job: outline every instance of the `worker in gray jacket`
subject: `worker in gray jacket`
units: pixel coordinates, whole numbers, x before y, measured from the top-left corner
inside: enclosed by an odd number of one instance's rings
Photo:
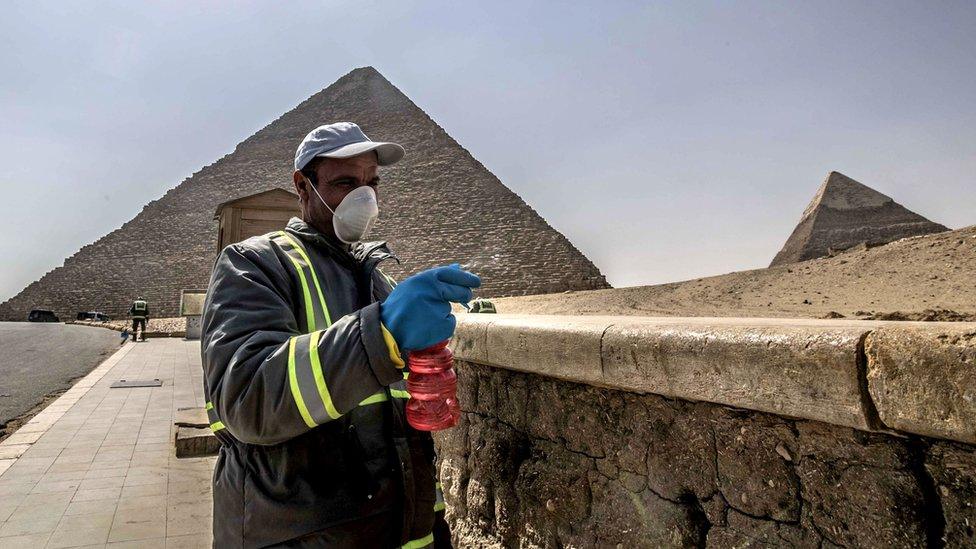
[[[450,534],[444,519],[444,502],[436,476],[434,448],[430,434],[412,429],[405,420],[406,386],[405,352],[425,348],[452,335],[455,321],[448,302],[467,302],[480,279],[454,265],[424,271],[395,285],[377,266],[393,256],[384,243],[361,243],[377,216],[377,168],[397,162],[405,153],[399,145],[370,141],[354,123],[338,123],[316,128],[296,150],[294,184],[301,201],[302,219],[293,218],[283,230],[230,245],[221,252],[214,267],[203,317],[202,353],[208,414],[221,447],[213,479],[214,547],[450,547]]]

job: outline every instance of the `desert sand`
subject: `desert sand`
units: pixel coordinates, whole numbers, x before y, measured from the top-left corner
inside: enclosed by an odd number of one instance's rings
[[[716,316],[824,318],[833,317],[918,320],[976,320],[976,229],[976,225],[953,231],[904,239],[870,249],[853,249],[835,256],[803,262],[660,285],[494,299],[499,313],[587,315],[607,314],[649,316]]]

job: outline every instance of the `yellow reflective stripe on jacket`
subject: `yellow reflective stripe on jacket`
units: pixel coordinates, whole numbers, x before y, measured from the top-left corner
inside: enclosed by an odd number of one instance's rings
[[[325,379],[318,352],[318,342],[321,332],[317,331],[310,334],[292,337],[289,341],[288,367],[289,386],[300,414],[305,422],[310,428],[338,418],[342,415],[335,407]]]
[[[311,262],[303,245],[286,232],[281,231],[285,238],[293,245],[295,249],[300,255],[308,266],[311,276],[325,319],[325,326],[322,328],[328,328],[332,323],[327,303],[317,276]]]
[[[292,262],[299,277],[303,292],[304,306],[306,317],[306,322],[308,330],[315,330],[316,325],[315,316],[316,309],[313,304],[312,299],[307,280],[306,280],[302,266],[291,254],[287,254],[288,258]]]
[[[397,368],[402,368],[406,365],[403,360],[397,344],[392,335],[382,322],[380,324],[381,332],[388,349],[390,358]]]
[[[318,342],[321,332],[317,332],[310,333],[309,351],[310,365],[317,390],[326,411],[331,419],[337,419],[341,415],[336,409],[325,381],[318,351]]]
[[[382,269],[377,269],[377,270],[384,278],[391,287],[392,288],[396,288],[397,284],[396,280],[391,277],[381,270]]]
[[[409,542],[401,546],[401,549],[419,549],[430,546],[434,541],[433,533],[431,533],[426,536]]]
[[[205,407],[207,413],[210,429],[214,432],[225,429],[225,425],[219,419],[213,406],[212,402],[206,402]]]
[[[289,340],[288,363],[288,370],[289,384],[292,395],[301,416],[308,427],[313,428],[317,426],[309,413],[300,388],[298,382],[296,362],[295,358],[297,337],[293,337]]]
[[[388,401],[388,398],[385,392],[380,391],[380,392],[374,394],[360,402],[358,406],[364,406]]]
[[[433,508],[435,513],[440,511],[445,510],[446,507],[443,494],[441,482],[436,482],[435,487],[435,503]]]
[[[331,327],[331,316],[318,277],[306,251],[300,241],[284,231],[280,231],[273,237],[281,247],[298,273],[302,285],[308,328],[308,332]],[[317,298],[317,308],[308,283],[309,277],[314,285]]]
[[[409,372],[404,372],[404,380],[394,382],[388,386],[389,393],[393,398],[404,399],[410,399],[410,394],[406,389],[407,385],[406,382]]]

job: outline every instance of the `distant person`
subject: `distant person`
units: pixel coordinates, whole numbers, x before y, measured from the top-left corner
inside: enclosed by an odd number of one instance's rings
[[[489,313],[493,314],[497,313],[496,307],[492,301],[483,298],[479,298],[468,304],[468,313]]]
[[[302,219],[292,218],[285,229],[227,246],[216,260],[204,307],[201,345],[206,399],[211,426],[221,444],[213,480],[213,543],[215,547],[412,547],[451,547],[430,433],[413,430],[406,420],[405,351],[423,349],[451,337],[456,326],[449,302],[468,302],[481,279],[455,265],[426,270],[396,285],[376,268],[393,255],[383,242],[361,243],[377,217],[378,167],[392,165],[405,155],[401,145],[371,141],[354,123],[338,123],[319,127],[305,137],[295,155],[293,183],[299,195]]]
[[[148,304],[142,297],[138,297],[133,303],[130,309],[129,313],[132,319],[132,334],[133,342],[137,341],[137,333],[140,334],[141,341],[147,341],[145,336],[147,324],[149,317],[149,311]],[[141,326],[141,332],[138,331]]]

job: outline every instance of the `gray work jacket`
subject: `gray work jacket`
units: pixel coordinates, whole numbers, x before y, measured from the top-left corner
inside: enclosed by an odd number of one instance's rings
[[[286,544],[319,546],[432,547],[435,520],[443,521],[443,501],[436,478],[431,434],[413,430],[405,421],[406,390],[401,360],[391,336],[380,323],[380,302],[392,291],[393,282],[376,268],[380,262],[393,256],[384,243],[361,244],[350,251],[294,217],[284,230],[233,244],[221,251],[212,273],[203,316],[202,353],[206,399],[212,428],[222,444],[214,476],[214,547],[258,547]]]

